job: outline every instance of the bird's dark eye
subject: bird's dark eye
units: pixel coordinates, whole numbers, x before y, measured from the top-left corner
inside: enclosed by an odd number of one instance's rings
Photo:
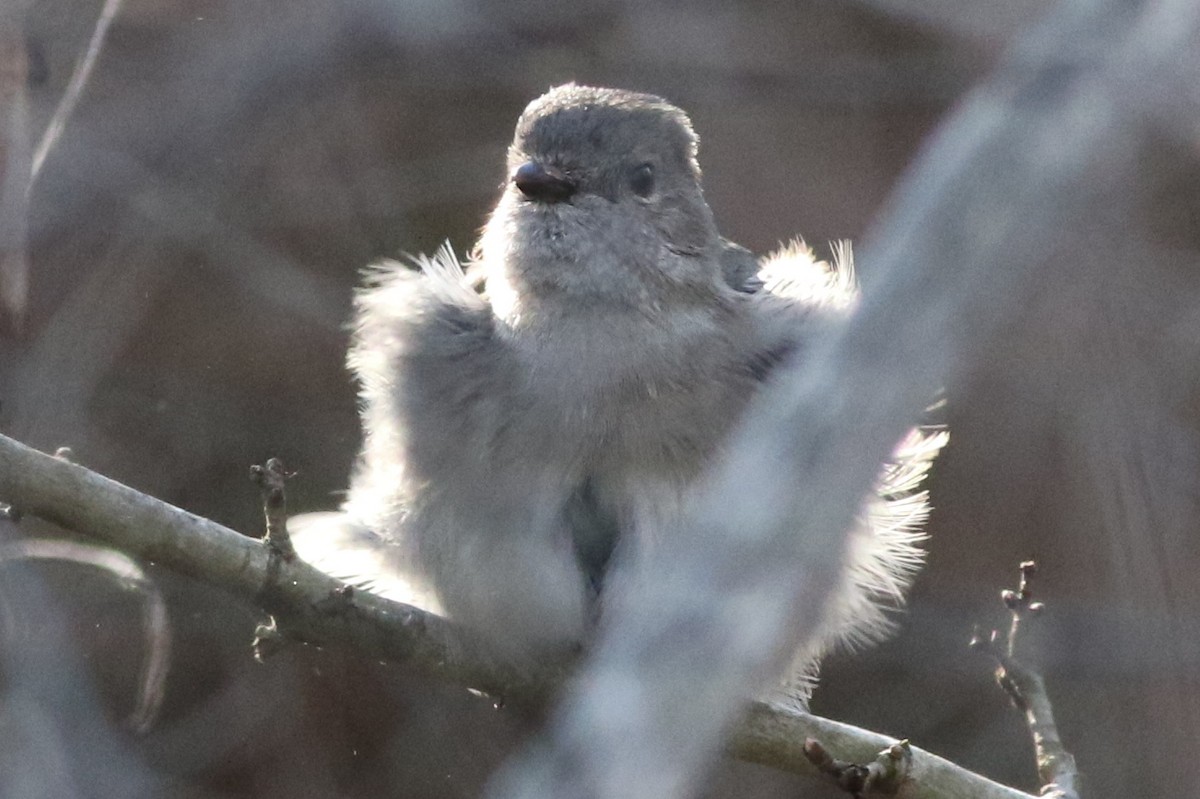
[[[633,192],[639,196],[646,197],[653,193],[655,186],[655,178],[653,165],[649,163],[643,163],[634,167],[630,175],[630,186]]]

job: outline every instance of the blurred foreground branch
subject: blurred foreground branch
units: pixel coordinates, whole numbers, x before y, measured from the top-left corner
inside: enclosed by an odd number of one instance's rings
[[[122,0],[105,0],[86,50],[77,63],[62,97],[33,154],[31,169],[31,180],[36,179],[49,152],[56,144],[81,97],[100,54],[109,28],[120,11]]]
[[[29,55],[22,29],[15,16],[0,10],[0,334],[20,329],[28,300],[29,267],[27,254],[29,190],[31,185],[33,151],[29,127],[29,102],[28,91]]]
[[[0,497],[27,513],[101,540],[121,551],[195,577],[254,603],[277,618],[283,635],[311,644],[337,646],[365,657],[389,660],[502,697],[526,701],[538,701],[561,682],[562,675],[551,671],[531,676],[508,667],[447,621],[421,610],[353,590],[297,559],[285,560],[264,543],[160,501],[61,458],[52,457],[0,435]],[[809,776],[818,772],[804,754],[805,740],[814,737],[843,759],[867,760],[896,741],[861,729],[757,701],[752,705],[730,743],[730,753],[741,759]],[[940,799],[968,795],[985,799],[1028,799],[1029,795],[992,782],[914,747],[910,799]]]
[[[1129,207],[1140,189],[1138,150],[1156,137],[1194,136],[1200,116],[1200,6],[1189,0],[1070,0],[1016,44],[995,76],[971,94],[927,146],[863,247],[863,302],[845,326],[790,364],[748,414],[726,457],[692,506],[689,519],[655,539],[669,544],[656,562],[613,583],[606,629],[545,737],[497,778],[490,795],[499,799],[570,797],[604,799],[669,799],[693,794],[748,693],[779,671],[798,641],[811,639],[841,564],[845,535],[889,449],[918,418],[928,397],[944,386],[951,397],[972,374],[985,369],[1029,304],[1056,290],[1061,312],[1074,309],[1065,285],[1096,286],[1120,267],[1107,260],[1047,261],[1066,231],[1078,231],[1104,207],[1135,236]],[[1094,388],[1073,374],[1060,382],[1061,402],[1080,402]],[[1108,436],[1107,443],[1122,429],[1111,424],[1086,433]]]
[[[162,704],[171,654],[171,635],[167,607],[160,591],[133,559],[110,548],[64,540],[26,539],[0,544],[0,564],[22,560],[56,561],[95,568],[113,578],[123,587],[138,594],[143,603],[143,660],[138,681],[138,697],[136,706],[125,723],[135,731],[143,734],[154,724]],[[13,627],[16,619],[4,618],[2,627]]]

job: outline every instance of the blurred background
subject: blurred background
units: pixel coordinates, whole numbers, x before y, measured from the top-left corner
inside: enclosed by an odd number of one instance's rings
[[[246,468],[275,455],[300,474],[289,483],[292,512],[335,508],[359,443],[354,388],[343,366],[351,293],[361,269],[376,259],[433,250],[447,238],[460,253],[470,248],[503,178],[503,154],[519,111],[549,86],[571,80],[658,93],[690,112],[700,137],[706,192],[723,234],[761,253],[798,234],[827,256],[830,240],[860,237],[931,129],[987,73],[1017,30],[1036,20],[1044,3],[898,0],[696,2],[429,0],[274,0],[124,0],[74,112],[29,187],[29,162],[103,11],[96,0],[9,0],[0,10],[0,168],[4,168],[0,210],[0,431],[44,451],[70,445],[77,462],[253,536],[262,531],[258,496]],[[930,555],[897,639],[873,650],[828,661],[814,711],[901,737],[1005,783],[1035,789],[1034,761],[1020,717],[993,683],[990,663],[965,648],[973,623],[1005,625],[997,591],[1015,586],[1017,562],[1034,556],[1042,567],[1050,684],[1064,734],[1096,797],[1164,797],[1194,794],[1200,741],[1200,602],[1197,515],[1179,514],[1166,529],[1135,518],[1132,532],[1102,528],[1095,480],[1080,472],[1074,443],[1057,432],[1069,410],[1055,405],[1053,368],[1074,345],[1026,334],[1064,309],[1047,305],[1014,322],[1011,350],[949,402],[952,443],[934,471]],[[173,643],[160,716],[146,733],[127,729],[143,652],[138,598],[82,565],[4,566],[4,695],[0,695],[0,796],[345,797],[469,797],[531,729],[530,722],[464,690],[342,653],[292,647],[258,665],[249,650],[259,612],[197,582],[148,565],[167,602]],[[1190,298],[1200,234],[1200,175],[1194,155],[1167,143],[1144,152],[1146,171],[1167,176],[1168,190],[1154,197],[1157,245],[1173,253],[1164,292]],[[718,764],[711,797],[834,797],[819,783],[744,764]],[[28,519],[0,530],[5,539],[61,534]],[[1195,490],[1185,473],[1168,487],[1190,511]],[[1016,384],[1008,377],[1033,371],[1043,378]]]

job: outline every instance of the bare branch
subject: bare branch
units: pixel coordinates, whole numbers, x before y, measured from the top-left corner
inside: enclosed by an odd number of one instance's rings
[[[819,740],[824,749],[839,760],[868,763],[898,743],[895,739],[839,722],[756,701],[731,736],[729,751],[740,759],[803,774],[816,774],[820,771],[805,751],[807,740]],[[957,799],[970,796],[974,799],[1029,799],[1030,794],[996,783],[910,744],[907,752],[909,759],[903,796],[907,799]]]
[[[997,661],[996,680],[1024,715],[1034,745],[1039,777],[1043,786],[1041,795],[1058,799],[1080,799],[1080,776],[1074,757],[1066,748],[1060,736],[1053,712],[1053,708],[1040,666],[1040,655],[1028,641],[1029,635],[1021,635],[1022,622],[1040,615],[1044,608],[1042,604],[1033,600],[1032,578],[1038,568],[1032,560],[1020,564],[1020,588],[1002,592],[1002,600],[1012,616],[1006,642],[1001,647],[996,630],[985,641],[977,632],[970,643],[973,648],[984,650]]]
[[[127,721],[135,732],[143,733],[148,730],[156,718],[164,696],[166,677],[170,661],[171,645],[170,625],[165,601],[157,587],[136,562],[124,554],[113,549],[64,540],[30,539],[14,541],[0,546],[0,563],[12,560],[50,560],[90,566],[101,570],[116,578],[124,587],[137,591],[143,602],[143,624],[145,655],[138,683],[139,689],[137,705]]]
[[[66,460],[41,453],[0,435],[0,494],[22,511],[111,544],[127,554],[164,565],[217,586],[255,604],[277,617],[284,636],[318,645],[341,645],[369,657],[400,662],[498,696],[537,699],[548,689],[546,681],[530,678],[436,615],[360,592],[347,599],[342,584],[298,559],[286,561],[261,542],[143,494]]]
[[[265,525],[264,543],[271,547],[285,560],[293,560],[296,556],[296,552],[288,534],[285,485],[286,480],[295,475],[286,471],[281,460],[277,458],[269,458],[265,464],[252,466],[250,472],[252,481],[259,485],[263,498]]]
[[[24,33],[12,18],[0,12],[0,323],[14,331],[20,331],[23,326],[29,290],[29,265],[27,251],[29,194],[32,152],[30,137],[28,83],[29,55]]]
[[[108,29],[120,10],[122,0],[105,0],[105,2],[84,55],[77,64],[63,95],[33,155],[30,185],[36,178],[47,155],[61,135],[82,94],[102,48]]]
[[[911,766],[911,743],[907,740],[901,740],[880,751],[873,760],[865,762],[850,762],[835,759],[818,740],[810,738],[805,743],[805,752],[811,762],[837,786],[857,799],[861,797],[879,795],[895,795],[909,778]]]
[[[24,511],[83,534],[94,536],[128,553],[196,577],[258,604],[282,621],[260,625],[256,647],[279,647],[291,638],[315,644],[340,646],[366,657],[390,660],[494,695],[525,702],[540,702],[563,678],[554,668],[531,676],[493,657],[471,638],[440,617],[345,586],[296,559],[288,563],[257,541],[140,493],[61,458],[51,457],[0,435],[0,495]],[[818,738],[844,758],[869,757],[896,741],[864,730],[762,702],[752,704],[730,744],[730,753],[741,759],[805,775],[819,773],[803,752],[805,739]],[[965,795],[994,799],[1028,799],[1028,795],[995,783],[912,746],[911,799],[945,799]]]

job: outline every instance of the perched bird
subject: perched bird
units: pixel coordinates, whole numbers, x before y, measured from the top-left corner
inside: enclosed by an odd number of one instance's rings
[[[680,514],[689,489],[718,458],[733,426],[782,360],[798,356],[809,341],[847,314],[855,299],[849,246],[837,248],[836,268],[820,262],[798,241],[763,260],[719,236],[701,188],[696,136],[684,112],[656,96],[569,84],[551,90],[524,109],[508,152],[508,178],[466,271],[447,247],[412,267],[388,262],[374,269],[356,301],[357,315],[348,363],[360,383],[365,444],[340,519],[339,540],[321,546],[343,558],[318,564],[470,626],[513,657],[533,659],[570,654],[583,645],[603,608],[606,574],[661,543],[654,535]],[[866,502],[820,636],[799,653],[790,692],[803,700],[816,658],[831,642],[874,639],[888,629],[887,609],[898,604],[921,560],[918,544],[927,506],[918,486],[945,435],[913,432],[881,472],[877,496]],[[314,535],[297,530],[301,552]],[[483,274],[482,292],[466,275]]]

